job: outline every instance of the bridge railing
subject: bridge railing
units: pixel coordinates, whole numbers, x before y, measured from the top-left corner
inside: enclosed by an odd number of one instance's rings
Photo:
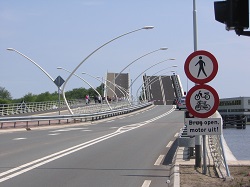
[[[23,114],[36,112],[40,112],[52,110],[58,110],[59,106],[60,108],[61,109],[65,109],[66,105],[64,101],[60,101],[60,103],[57,101],[49,101],[45,102],[31,102],[27,103],[23,102],[22,103],[4,104],[0,104],[0,116],[5,116]],[[85,100],[78,99],[80,100],[69,100],[68,103],[72,110],[77,114],[84,113],[91,111],[95,112],[100,111],[104,111],[108,109],[109,107],[114,108],[114,109],[123,107],[128,106],[129,103],[125,100],[117,102],[113,101],[109,102],[110,107],[108,105],[104,100],[102,104],[100,103],[91,103],[88,105],[86,105]]]
[[[77,108],[87,108],[89,109],[85,109],[85,113],[75,113],[72,115],[54,115],[48,116],[40,115],[34,116],[36,115],[16,116],[8,116],[0,117],[0,120],[1,128],[7,127],[5,126],[11,127],[9,124],[12,123],[12,127],[18,127],[18,123],[19,124],[23,126],[25,122],[26,123],[26,127],[29,127],[29,123],[33,123],[36,122],[38,126],[39,125],[41,121],[48,121],[47,125],[48,124],[51,125],[51,121],[57,121],[58,124],[62,120],[66,120],[67,122],[72,121],[82,121],[83,119],[86,121],[90,120],[92,121],[105,118],[130,112],[146,107],[152,105],[152,103],[141,103],[130,105],[127,104],[127,102],[122,102],[118,104],[114,104],[116,108],[110,109],[107,104],[102,104],[105,106],[102,106],[103,111],[96,111],[96,108],[91,108],[96,106],[97,105],[90,106],[90,105],[83,107],[78,107],[73,110],[83,110]]]
[[[223,177],[221,178],[225,178],[225,175],[227,175],[227,177],[230,177],[230,173],[227,162],[225,150],[223,142],[224,139],[223,134],[221,135],[210,135],[209,138],[209,146],[211,154],[212,158],[213,156],[214,163],[217,169],[218,169],[218,173]],[[217,111],[213,116],[213,117],[218,118],[222,118],[219,112]],[[222,125],[223,127],[223,124]]]

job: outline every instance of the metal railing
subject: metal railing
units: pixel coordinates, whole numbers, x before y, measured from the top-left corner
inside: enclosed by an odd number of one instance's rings
[[[74,122],[78,120],[82,121],[83,119],[86,121],[90,120],[92,121],[109,117],[126,113],[134,111],[152,105],[152,103],[140,103],[132,105],[128,105],[128,103],[126,102],[120,102],[119,104],[115,104],[113,105],[117,108],[110,110],[108,106],[104,104],[101,106],[100,104],[94,105],[82,106],[84,107],[77,107],[73,109],[76,110],[83,111],[86,113],[75,113],[72,115],[57,115],[45,116],[41,115],[13,116],[8,116],[0,117],[1,128],[3,128],[12,122],[13,126],[13,127],[17,127],[19,122],[24,122],[26,123],[26,127],[28,127],[30,122],[37,122],[37,125],[39,125],[41,120],[42,121],[48,121],[48,125],[50,125],[52,120],[53,121],[58,121],[59,124],[61,120],[66,120],[68,124],[69,121],[74,121]],[[100,105],[102,110],[101,110],[96,107],[100,107]]]
[[[57,101],[48,101],[46,102],[31,102],[27,103],[23,102],[22,103],[4,104],[0,104],[0,116],[4,116],[20,114],[44,111],[58,109],[58,107],[63,108],[65,107],[65,105],[64,101],[61,101],[59,106],[59,102]],[[80,106],[78,105],[83,105],[85,101],[83,100],[69,100],[69,103],[71,107]]]
[[[46,102],[31,102],[27,103],[23,102],[22,103],[4,104],[0,104],[0,116],[4,116],[15,115],[30,113],[40,112],[54,110],[58,110],[58,108],[62,109],[66,108],[66,105],[64,101],[60,101],[60,105],[58,101],[48,101]],[[107,104],[104,100],[102,104],[100,103],[96,103],[92,102],[91,104],[87,105],[86,106],[85,100],[84,100],[78,99],[80,100],[69,100],[68,103],[74,112],[75,113],[79,114],[80,113],[85,113],[91,110],[94,112],[107,110]],[[128,105],[128,102],[124,100],[118,102],[112,101],[109,103],[114,109],[123,107]]]
[[[225,174],[225,170],[226,172],[227,177],[230,177],[230,172],[228,166],[225,152],[224,145],[222,140],[224,139],[223,134],[221,135],[210,135],[209,138],[209,146],[211,154],[211,155],[213,158],[215,166],[218,170],[219,171],[218,173],[224,178]],[[214,117],[219,118],[222,118],[218,111],[214,114],[213,118]],[[222,126],[224,125],[222,124],[221,124]]]

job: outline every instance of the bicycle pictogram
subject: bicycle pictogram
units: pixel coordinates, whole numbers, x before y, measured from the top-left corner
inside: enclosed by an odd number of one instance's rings
[[[203,98],[207,100],[211,99],[210,98],[209,92],[204,92],[204,93],[203,95],[201,91],[198,91],[200,92],[195,95],[195,100],[201,100],[199,99]]]
[[[196,112],[197,111],[204,110],[208,111],[212,108],[211,107],[208,103],[207,105],[207,101],[198,101],[196,106],[195,107]]]

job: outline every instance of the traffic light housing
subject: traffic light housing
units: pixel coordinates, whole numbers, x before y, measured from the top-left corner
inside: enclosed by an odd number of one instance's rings
[[[218,1],[214,2],[215,20],[219,22],[224,23],[226,26],[226,30],[235,30],[238,35],[242,33],[244,29],[248,29],[249,25],[249,0],[227,0],[225,1]]]

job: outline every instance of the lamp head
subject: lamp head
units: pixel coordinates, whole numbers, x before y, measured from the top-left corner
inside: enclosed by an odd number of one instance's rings
[[[14,50],[13,48],[7,48],[7,50],[11,51],[15,51]]]
[[[62,69],[62,67],[57,67],[57,69]]]
[[[177,65],[173,65],[172,67],[179,67]]]
[[[155,27],[153,26],[145,26],[141,29],[153,29]]]
[[[160,48],[160,50],[167,50],[169,48],[165,47],[161,47],[163,48]]]
[[[175,58],[171,58],[168,60],[177,60]]]

